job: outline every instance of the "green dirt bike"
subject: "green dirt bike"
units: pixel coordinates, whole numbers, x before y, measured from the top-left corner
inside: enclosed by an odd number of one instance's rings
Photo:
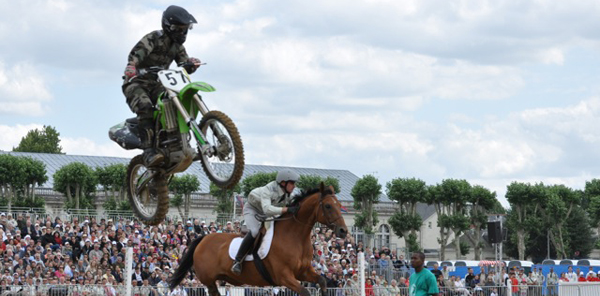
[[[139,70],[137,74],[156,78],[165,88],[158,98],[154,114],[155,121],[153,146],[165,156],[163,162],[155,167],[145,167],[142,155],[135,156],[128,165],[126,183],[129,201],[136,216],[147,225],[156,225],[163,221],[169,209],[168,183],[175,173],[183,172],[195,161],[199,160],[203,169],[210,181],[222,188],[231,188],[239,182],[244,168],[244,155],[242,142],[238,131],[232,120],[222,112],[209,110],[198,92],[212,92],[216,90],[210,85],[203,82],[192,82],[184,67],[168,69],[157,67]],[[128,150],[140,148],[141,142],[138,133],[136,118],[131,118],[112,127],[109,131],[109,137],[123,148]],[[196,123],[198,112],[201,116],[200,122]],[[189,142],[197,143],[194,148]]]

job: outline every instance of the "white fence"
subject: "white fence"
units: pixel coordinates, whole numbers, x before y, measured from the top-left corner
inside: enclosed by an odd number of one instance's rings
[[[33,285],[13,286],[0,286],[0,295],[5,296],[88,296],[123,296],[127,295],[138,296],[182,296],[209,295],[207,287],[196,284],[184,287],[177,287],[174,291],[162,286],[134,286],[129,294],[125,285],[111,286],[113,285],[70,285],[51,284],[35,286]],[[295,295],[292,290],[282,287],[267,287],[263,288],[253,287],[227,287],[219,287],[220,294],[224,296],[290,296]],[[308,287],[307,289],[311,296],[319,296],[320,294],[317,288]]]
[[[600,296],[600,282],[587,282],[565,283],[559,283],[559,285],[540,286],[530,285],[524,285],[512,286],[509,282],[507,287],[504,287],[506,293],[499,293],[509,296],[582,296]]]

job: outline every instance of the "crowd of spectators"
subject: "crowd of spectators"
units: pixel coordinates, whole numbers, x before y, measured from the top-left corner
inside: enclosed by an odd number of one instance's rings
[[[229,221],[222,224],[194,219],[186,221],[167,221],[157,226],[146,226],[131,218],[119,218],[73,217],[64,221],[57,217],[41,217],[28,213],[13,214],[0,213],[1,258],[0,293],[8,291],[21,291],[28,295],[46,295],[52,287],[72,286],[69,295],[123,295],[126,269],[125,265],[126,247],[133,247],[133,275],[131,281],[140,295],[205,295],[200,282],[191,275],[182,282],[181,288],[169,292],[167,281],[178,265],[178,260],[186,250],[188,243],[200,236],[212,233],[240,233],[242,229],[239,221]],[[394,290],[406,286],[408,266],[403,256],[387,248],[365,248],[362,242],[355,242],[352,237],[336,238],[331,230],[315,228],[312,240],[314,247],[313,265],[316,271],[326,276],[329,288],[358,288],[357,257],[358,252],[365,251],[371,289],[384,288]]]
[[[182,222],[169,221],[155,227],[146,226],[133,219],[122,218],[108,219],[96,219],[95,217],[73,218],[68,221],[50,217],[41,218],[26,213],[13,215],[0,212],[0,236],[3,240],[0,244],[1,258],[0,294],[5,291],[34,290],[33,294],[39,293],[46,295],[41,289],[48,289],[53,286],[74,285],[97,285],[94,290],[84,291],[80,295],[121,295],[118,291],[125,283],[125,261],[126,247],[133,247],[133,275],[131,280],[136,287],[149,287],[135,290],[147,291],[146,295],[194,295],[196,289],[178,289],[172,292],[167,290],[167,280],[177,267],[178,260],[186,249],[188,243],[198,236],[216,232],[240,232],[239,222],[228,222],[224,225],[197,220]],[[182,286],[189,287],[200,286],[199,282],[191,277],[184,281]],[[202,296],[204,290],[197,293]]]
[[[403,254],[397,254],[397,250],[390,250],[388,246],[366,248],[362,241],[355,242],[353,237],[349,234],[346,238],[337,238],[331,229],[316,227],[310,241],[314,244],[313,265],[314,269],[326,278],[330,295],[356,295],[359,289],[358,268],[358,253],[365,252],[365,268],[367,272],[365,276],[367,294],[388,295],[405,295],[402,291],[407,291],[410,267]]]

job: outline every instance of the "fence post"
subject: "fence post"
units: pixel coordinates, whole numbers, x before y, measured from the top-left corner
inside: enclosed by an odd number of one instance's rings
[[[358,255],[359,275],[359,281],[358,285],[359,285],[360,296],[364,296],[366,295],[365,286],[365,257],[364,252],[359,252]]]
[[[133,263],[133,248],[129,247],[126,250],[126,275],[124,281],[125,279],[126,287],[126,295],[132,295],[132,277],[133,269],[132,271]]]

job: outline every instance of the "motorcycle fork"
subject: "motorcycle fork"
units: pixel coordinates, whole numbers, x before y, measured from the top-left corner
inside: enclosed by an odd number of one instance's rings
[[[147,170],[138,178],[135,190],[136,195],[140,196],[141,191],[145,189],[149,182],[157,175],[158,171],[151,170]]]
[[[172,102],[175,106],[192,132],[194,136],[199,143],[199,149],[201,153],[205,153],[210,147],[207,142],[198,125],[195,120],[187,111],[182,105],[178,98],[176,93],[170,90],[167,90],[169,97],[173,98]],[[194,95],[194,99],[197,106],[202,115],[206,114],[208,112],[208,108],[197,98],[197,95]]]
[[[198,94],[195,94],[193,97],[194,101],[199,109],[199,110],[202,115],[203,116],[210,111],[206,105]],[[220,139],[224,134],[219,127],[214,125],[210,125],[210,127],[218,138]]]

